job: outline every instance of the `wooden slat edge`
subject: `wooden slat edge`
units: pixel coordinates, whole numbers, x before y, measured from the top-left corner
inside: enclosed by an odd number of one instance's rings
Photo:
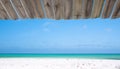
[[[72,7],[73,3],[73,0],[64,0],[64,4],[63,2],[64,6],[63,4],[64,8],[64,19],[71,19],[72,18],[72,14],[73,8],[72,9],[73,5]]]
[[[12,0],[13,4],[15,5],[15,9],[16,9],[21,19],[22,18],[27,18],[27,16],[23,7],[20,1],[21,0]]]
[[[40,18],[44,18],[45,16],[44,17],[44,12],[42,8],[42,6],[40,2],[40,0],[35,0],[35,3],[37,8],[36,8],[39,14]]]
[[[52,0],[43,0],[44,2],[44,6],[46,13],[47,18],[53,18],[54,20],[54,14],[52,5],[52,1],[51,3]]]
[[[115,3],[116,0],[106,0],[106,2],[103,10],[102,17],[102,18],[106,18],[110,17],[111,13],[113,9],[113,7]]]
[[[104,0],[94,0],[94,4],[91,16],[91,18],[95,18],[99,17],[103,6]]]
[[[93,3],[93,0],[83,0],[82,9],[82,18],[89,18],[91,15]]]
[[[1,2],[0,4],[0,19],[9,19],[9,17],[6,12],[4,8],[3,9]]]
[[[79,19],[81,17],[82,5],[82,0],[73,0],[73,16],[72,14],[73,18],[74,19]]]
[[[10,0],[1,0],[9,14],[11,18],[9,19],[17,19],[18,17],[10,2]]]
[[[113,13],[112,18],[119,18],[120,16],[120,0],[118,0],[115,8]]]

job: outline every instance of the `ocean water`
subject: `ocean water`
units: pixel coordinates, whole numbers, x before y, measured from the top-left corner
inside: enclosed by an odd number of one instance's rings
[[[8,54],[4,53],[6,54],[1,53],[0,56],[0,58],[82,58],[86,59],[84,58],[89,59],[113,59],[120,60],[120,54],[40,54],[26,53],[16,53],[12,54],[14,53],[8,53],[10,54],[6,53]]]

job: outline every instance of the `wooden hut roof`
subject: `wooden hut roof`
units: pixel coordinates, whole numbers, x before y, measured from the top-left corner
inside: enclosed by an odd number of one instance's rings
[[[84,19],[89,18],[119,18],[120,16],[120,0],[0,0],[0,19],[17,19],[34,18],[42,18],[59,19],[77,19],[86,18]]]

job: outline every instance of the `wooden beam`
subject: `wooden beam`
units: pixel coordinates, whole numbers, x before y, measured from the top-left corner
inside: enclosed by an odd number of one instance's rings
[[[38,7],[38,3],[35,3],[39,1],[34,0],[21,0],[21,1],[23,4],[29,17],[32,18],[41,18],[43,16],[41,15],[40,14],[40,13],[37,8]],[[39,3],[40,5],[40,2]]]
[[[64,17],[63,12],[64,14],[63,9],[64,9],[63,5],[62,0],[53,0],[54,2],[54,7],[55,15],[55,19],[62,19]]]
[[[18,18],[16,13],[15,12],[15,11],[12,6],[10,2],[10,0],[1,0],[9,14],[11,18],[9,19],[17,19]]]
[[[28,18],[34,18],[34,14],[33,16],[32,11],[30,11],[30,9],[29,4],[31,7],[31,2],[30,4],[29,0],[21,0],[21,4],[22,3],[24,8],[25,8],[26,11],[28,16],[30,17]],[[33,8],[32,6],[31,8]]]
[[[30,2],[31,6],[29,4],[29,9],[34,16],[34,18],[40,18],[44,16],[43,12],[42,11],[41,5],[39,0],[27,0]],[[41,10],[40,11],[40,9],[41,9]]]
[[[118,0],[115,8],[113,13],[112,18],[116,18],[120,17],[120,0]]]
[[[40,2],[39,2],[38,3],[36,2],[37,0],[28,0],[27,2],[29,1],[30,4],[27,3],[29,10],[33,16],[34,18],[40,18],[39,12],[38,12],[38,4],[40,4]],[[31,4],[31,5],[30,5]]]
[[[106,18],[110,17],[111,13],[113,9],[113,7],[115,3],[116,0],[106,0],[106,2],[103,10],[102,17],[102,18]]]
[[[21,0],[12,0],[13,4],[14,4],[15,8],[16,9],[18,13],[21,18],[27,18],[27,14],[26,14],[24,9],[20,1]]]
[[[96,18],[100,16],[101,12],[103,6],[104,0],[94,0],[93,10],[92,11],[91,18]]]
[[[72,14],[73,18],[73,19],[77,19],[81,17],[82,5],[82,0],[73,0],[73,16]]]
[[[63,9],[64,13],[63,16],[64,14],[64,19],[71,19],[72,17],[73,5],[73,0],[64,0],[61,2],[65,5],[63,5],[64,7],[64,11]]]
[[[53,7],[52,0],[43,0],[44,2],[44,6],[46,13],[47,18],[53,18],[54,20],[55,16],[54,14]]]
[[[82,7],[82,18],[89,18],[91,15],[93,3],[93,0],[83,0]]]
[[[37,8],[36,9],[38,12],[40,17],[42,18],[46,17],[44,15],[44,10],[43,12],[42,6],[40,2],[40,0],[34,0]]]
[[[9,17],[6,12],[4,8],[3,9],[1,2],[0,4],[0,19],[9,19]]]
[[[102,18],[108,18],[112,16],[112,18],[116,18],[120,17],[120,0],[0,0],[0,19],[9,19],[26,18],[43,18],[45,17],[53,19],[71,19],[88,18],[96,18],[100,16],[101,13]],[[104,7],[103,5],[104,3]]]

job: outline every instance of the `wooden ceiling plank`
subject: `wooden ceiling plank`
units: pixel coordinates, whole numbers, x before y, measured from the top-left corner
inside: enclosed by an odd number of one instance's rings
[[[73,18],[74,19],[79,19],[81,17],[82,5],[82,0],[73,0],[73,16],[72,14]]]
[[[17,19],[18,18],[17,15],[10,2],[10,0],[1,0],[9,14],[12,20],[13,19]]]
[[[102,14],[101,17],[104,18],[110,18],[108,17],[116,18],[120,17],[120,0],[0,0],[0,19],[10,19],[27,18],[43,18],[45,17],[53,19],[71,19],[88,18],[96,18],[100,16],[100,14]],[[104,7],[103,5],[104,3]]]
[[[25,4],[23,0],[20,0],[21,5],[22,5],[27,17],[28,18],[30,18],[29,13],[28,13],[25,5],[23,4]]]
[[[115,3],[116,0],[106,0],[106,2],[103,10],[102,17],[102,18],[106,18],[110,17],[111,13],[112,13],[113,7]]]
[[[23,2],[24,8],[25,8],[27,13],[29,17],[29,18],[33,18],[37,17],[35,13],[32,5],[31,0],[21,0],[22,4]]]
[[[120,0],[118,0],[115,8],[113,13],[112,18],[116,18],[120,17]]]
[[[9,19],[9,17],[6,12],[4,8],[3,9],[1,2],[0,4],[0,19]]]
[[[82,7],[82,18],[89,18],[91,15],[92,10],[93,0],[83,0]]]
[[[23,4],[28,16],[30,17],[28,18],[33,18],[33,15],[32,14],[29,10],[27,3],[30,4],[29,3],[29,1],[27,0],[21,0],[22,5]],[[28,2],[27,2],[27,1],[28,1]]]
[[[92,11],[91,18],[96,18],[100,16],[101,12],[104,2],[104,0],[94,0],[93,10]]]
[[[44,15],[44,10],[43,12],[42,6],[40,0],[35,0],[35,2],[37,9],[38,12],[40,17],[42,18],[46,17]]]
[[[39,14],[40,12],[38,11],[38,4],[40,4],[40,2],[37,3],[37,0],[29,0],[30,4],[28,5],[30,8],[29,9],[34,16],[34,18],[42,18],[40,17],[40,14]],[[30,5],[31,4],[31,5]],[[41,10],[42,10],[42,9]]]
[[[15,8],[18,13],[21,19],[22,18],[27,18],[27,14],[26,14],[24,9],[20,1],[21,0],[12,0],[13,4],[14,4]]]
[[[73,6],[73,0],[66,0],[62,1],[64,5],[62,6],[64,6],[63,9],[64,7],[63,13],[64,11],[63,16],[64,14],[64,19],[71,19],[72,18]]]
[[[54,2],[54,7],[55,15],[55,19],[62,19],[63,17],[63,8],[64,10],[62,0],[53,0]]]
[[[52,0],[43,0],[44,2],[44,6],[47,18],[53,18],[53,20],[55,15],[54,14],[53,7]]]

